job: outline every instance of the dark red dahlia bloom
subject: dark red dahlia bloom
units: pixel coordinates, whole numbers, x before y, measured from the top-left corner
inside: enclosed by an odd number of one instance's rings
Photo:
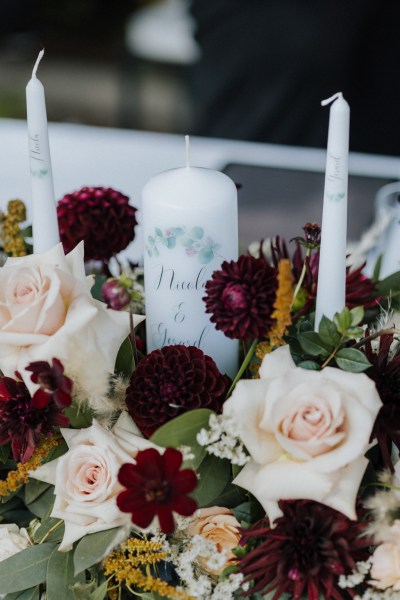
[[[383,404],[377,416],[370,439],[377,439],[383,466],[394,471],[391,455],[391,447],[392,441],[400,450],[400,347],[398,344],[396,353],[390,358],[390,350],[393,340],[393,334],[380,335],[378,352],[374,352],[370,341],[365,343],[365,353],[372,366],[364,372],[374,381]],[[367,329],[365,336],[368,337],[369,333]],[[375,465],[378,467],[382,465]]]
[[[237,261],[223,262],[220,270],[214,272],[211,279],[205,284],[205,290],[207,294],[204,299],[206,306],[206,312],[211,314],[210,320],[215,324],[216,328],[222,331],[227,337],[248,342],[266,335],[274,322],[271,316],[278,286],[276,269],[270,266],[265,259],[248,256],[241,256]]]
[[[159,519],[160,527],[164,533],[169,534],[173,532],[175,527],[173,511],[183,516],[189,516],[193,514],[197,507],[196,501],[186,495],[194,490],[197,484],[197,479],[195,471],[188,469],[180,470],[183,459],[180,451],[168,447],[162,455],[157,449],[150,448],[139,452],[136,457],[136,464],[123,464],[118,475],[119,482],[127,489],[117,496],[117,506],[123,512],[132,513],[132,522],[140,528],[148,527],[156,515]]]
[[[83,239],[85,243],[85,260],[99,260],[106,262],[113,256],[125,248],[134,238],[134,229],[137,224],[135,208],[129,204],[129,198],[121,193],[111,188],[97,187],[84,187],[78,191],[64,196],[58,203],[57,210],[60,235],[65,252],[69,252]]]
[[[0,377],[0,446],[11,442],[14,460],[24,463],[31,457],[42,436],[50,437],[53,433],[53,428],[59,426],[67,426],[69,422],[68,418],[63,414],[58,406],[52,400],[43,408],[38,408],[34,406],[28,390],[23,382],[7,377]]]
[[[64,375],[64,368],[61,362],[57,358],[53,358],[53,362],[52,367],[48,362],[42,361],[37,361],[29,364],[25,370],[32,372],[31,378],[32,382],[41,386],[34,394],[32,398],[32,407],[40,409],[46,407],[52,400],[58,408],[62,408],[70,406],[72,401],[71,392],[72,394],[72,380]]]
[[[216,412],[220,412],[230,384],[230,379],[220,373],[213,359],[194,346],[172,345],[152,352],[140,361],[132,376],[126,395],[126,402],[130,415],[144,434],[150,436],[161,425],[181,414],[190,410],[201,408],[208,408]]]
[[[271,528],[268,519],[263,519],[244,532],[240,544],[247,547],[249,551],[239,562],[239,569],[245,576],[245,581],[255,582],[247,594],[259,592],[263,595],[275,590],[272,600],[278,600],[286,592],[295,600],[306,598],[310,600],[342,600],[356,595],[354,590],[343,590],[338,587],[338,576],[352,571],[357,561],[367,560],[369,554],[368,547],[372,542],[366,537],[360,537],[366,525],[366,520],[352,521],[339,512],[321,504],[310,500],[299,500],[295,501],[281,501],[279,505],[284,515],[276,520],[275,527]]]
[[[293,275],[296,282],[299,280],[302,271],[304,260],[306,261],[306,274],[302,284],[302,288],[306,293],[304,304],[297,314],[302,315],[310,313],[314,309],[317,291],[319,260],[319,250],[315,251],[310,257],[304,257],[300,243],[296,243],[296,248],[292,256],[290,257],[285,241],[278,237],[275,241],[271,248],[272,254],[272,262],[276,266],[281,258],[291,258],[292,264]],[[373,281],[361,273],[365,266],[365,263],[358,268],[352,271],[347,266],[346,273],[346,306],[350,309],[358,306],[362,306],[366,309],[376,307],[379,301],[379,294]]]

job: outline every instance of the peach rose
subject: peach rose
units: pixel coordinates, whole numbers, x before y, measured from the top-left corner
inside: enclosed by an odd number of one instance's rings
[[[375,550],[372,556],[372,566],[370,574],[373,578],[373,580],[369,582],[375,587],[383,590],[388,588],[392,588],[396,591],[400,591],[400,545],[387,542],[379,545]]]
[[[95,419],[91,427],[82,430],[60,429],[68,445],[68,451],[60,457],[29,473],[31,477],[54,485],[55,501],[51,514],[53,518],[63,519],[65,523],[65,533],[59,551],[69,551],[73,543],[85,535],[120,526],[131,527],[130,514],[123,513],[117,508],[116,495],[124,489],[118,481],[118,472],[123,463],[133,463],[137,451],[156,446],[145,439],[134,434],[135,426],[126,412],[122,413],[112,431],[105,430]]]
[[[86,277],[84,269],[83,247],[83,242],[66,256],[61,244],[45,252],[20,258],[9,258],[0,270],[0,368],[4,374],[12,377],[17,370],[31,391],[35,389],[25,368],[30,362],[58,358],[62,361],[67,373],[71,360],[79,372],[73,374],[85,390],[85,382],[93,373],[94,368],[103,373],[113,371],[118,350],[129,332],[129,319],[127,314],[107,309],[105,304],[92,298],[90,291],[93,284],[93,277]],[[135,316],[135,326],[143,318]]]
[[[227,564],[235,562],[236,558],[232,552],[232,548],[237,546],[241,537],[239,531],[240,525],[230,510],[226,508],[216,506],[214,507],[201,509],[197,511],[195,518],[188,528],[188,532],[190,536],[200,535],[207,540],[213,542],[217,548],[218,552],[226,551]],[[207,566],[207,558],[203,558],[198,560],[204,568],[213,574],[217,575],[224,569],[214,570]]]
[[[289,347],[284,345],[265,357],[260,370],[260,379],[239,381],[230,399],[225,403],[223,412],[235,420],[240,431],[240,437],[249,452],[251,459],[235,479],[235,483],[248,490],[260,501],[272,522],[281,515],[277,502],[282,499],[311,499],[325,504],[341,512],[350,518],[355,519],[355,502],[357,491],[368,462],[364,455],[369,447],[369,437],[381,403],[375,384],[364,374],[356,374],[329,367],[317,372],[296,367],[291,357]]]

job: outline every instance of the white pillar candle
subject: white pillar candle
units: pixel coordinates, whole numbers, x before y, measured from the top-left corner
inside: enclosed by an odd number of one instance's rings
[[[213,271],[218,270],[224,260],[238,260],[238,246],[237,190],[232,180],[222,173],[207,169],[189,166],[187,139],[187,166],[164,172],[151,179],[142,190],[142,222],[145,245],[144,252],[144,268],[146,299],[147,352],[169,345],[179,344],[196,346],[215,360],[221,372],[234,376],[238,368],[238,342],[226,337],[221,331],[217,331],[206,313],[203,299],[205,283],[211,278]]]
[[[321,242],[316,305],[315,330],[317,330],[323,314],[331,320],[336,312],[340,312],[345,306],[346,260],[347,214],[348,165],[350,108],[340,92],[326,100],[321,105],[326,105],[334,100],[330,110],[323,209],[321,233]]]
[[[31,177],[31,203],[32,213],[33,247],[34,253],[42,252],[56,245],[60,241],[53,181],[48,135],[46,110],[44,90],[42,83],[37,79],[36,74],[39,63],[45,51],[41,50],[33,69],[32,76],[26,88],[27,114],[27,120],[29,140],[30,169]]]

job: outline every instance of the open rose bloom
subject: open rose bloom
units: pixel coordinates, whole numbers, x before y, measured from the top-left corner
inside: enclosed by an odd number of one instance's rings
[[[348,373],[338,369],[328,367],[318,372],[296,367],[291,357],[289,347],[283,346],[264,358],[260,371],[260,380],[239,380],[232,396],[224,405],[224,413],[234,418],[241,432],[240,437],[252,457],[233,482],[252,493],[261,503],[272,522],[282,514],[277,501],[284,499],[308,499],[320,502],[341,512],[351,519],[356,519],[355,506],[356,495],[368,462],[364,455],[369,447],[369,439],[381,402],[373,381],[363,374]]]
[[[128,530],[131,526],[130,515],[120,511],[116,502],[116,495],[124,489],[118,481],[118,472],[122,464],[135,462],[135,457],[139,450],[155,447],[152,443],[134,433],[135,427],[127,413],[122,413],[112,431],[105,430],[95,419],[91,427],[79,430],[60,429],[68,445],[67,453],[30,473],[30,477],[55,485],[55,501],[51,516],[65,521],[65,533],[59,551],[69,551],[73,543],[85,535],[120,526],[126,526]]]
[[[35,388],[25,367],[31,362],[43,360],[49,361],[56,356],[69,372],[70,363],[74,362],[74,377],[84,387],[89,374],[94,367],[102,372],[113,372],[117,354],[121,344],[129,332],[129,314],[107,309],[105,304],[93,299],[90,292],[93,282],[93,277],[86,277],[84,267],[83,242],[66,256],[61,244],[45,252],[20,258],[9,258],[0,270],[0,368],[5,375],[12,377],[18,371],[31,391]],[[135,326],[140,322],[141,317],[135,317]],[[76,359],[81,354],[81,361]]]

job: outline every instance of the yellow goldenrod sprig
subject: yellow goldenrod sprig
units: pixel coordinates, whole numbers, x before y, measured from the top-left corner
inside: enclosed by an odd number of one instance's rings
[[[277,320],[269,334],[269,340],[272,347],[276,347],[282,345],[283,341],[283,337],[287,331],[287,329],[291,323],[291,308],[293,300],[293,288],[294,280],[289,259],[280,259],[278,267],[278,287],[274,305],[274,310],[271,316]]]
[[[60,443],[60,439],[55,436],[48,438],[43,438],[29,460],[24,463],[18,463],[17,469],[9,472],[5,480],[0,481],[0,497],[5,497],[17,490],[24,484],[28,482],[29,478],[29,472],[39,467],[52,449]]]
[[[11,256],[24,256],[28,254],[27,250],[25,240],[22,234],[19,224],[20,223],[26,220],[26,208],[24,204],[21,200],[16,199],[8,201],[7,209],[7,213],[1,215],[1,220],[2,224],[1,235],[4,251]]]
[[[123,584],[133,593],[132,586],[136,587],[142,592],[155,592],[164,597],[173,600],[195,600],[182,590],[171,585],[157,577],[153,577],[150,571],[150,567],[167,558],[168,554],[163,548],[161,543],[145,539],[130,538],[121,545],[119,549],[113,551],[104,562],[104,569],[105,575],[119,584]],[[143,572],[140,567],[144,567],[146,572]]]

